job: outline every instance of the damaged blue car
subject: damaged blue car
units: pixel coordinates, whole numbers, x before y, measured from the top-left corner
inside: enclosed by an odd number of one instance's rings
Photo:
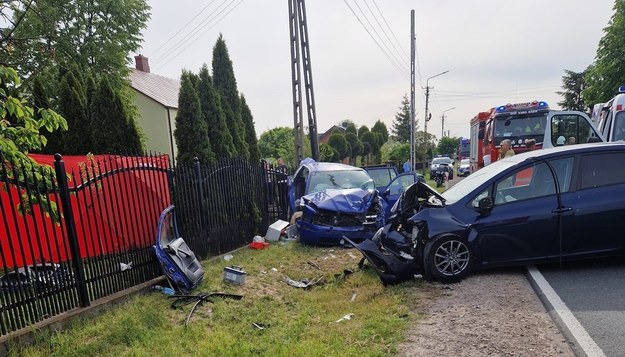
[[[385,225],[385,213],[387,205],[384,199],[380,197],[372,179],[364,169],[344,164],[320,162],[309,160],[302,163],[289,183],[289,191],[288,195],[290,212],[295,217],[300,237],[302,243],[314,245],[336,245],[341,243],[344,236],[354,241],[361,241],[371,237],[377,230]]]

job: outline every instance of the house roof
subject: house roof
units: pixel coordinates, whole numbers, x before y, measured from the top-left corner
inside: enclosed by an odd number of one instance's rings
[[[172,79],[155,74],[134,69],[133,68],[130,75],[131,85],[134,89],[151,98],[166,107],[173,108],[178,108],[178,95],[180,87],[180,81],[176,79]]]

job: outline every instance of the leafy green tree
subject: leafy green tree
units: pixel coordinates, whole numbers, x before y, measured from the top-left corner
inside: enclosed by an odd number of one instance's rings
[[[358,132],[356,127],[354,123],[352,122],[348,122],[345,128],[345,133],[352,133],[356,135],[357,135]]]
[[[427,158],[431,158],[433,151],[435,148],[435,135],[421,131],[416,133],[415,144],[415,159],[418,161],[423,161]]]
[[[351,164],[354,165],[355,163],[356,157],[361,155],[364,149],[362,142],[359,140],[355,133],[351,132],[346,132],[344,136],[351,148],[351,156],[350,154]]]
[[[608,25],[604,30],[604,35],[599,43],[594,62],[586,71],[584,82],[585,86],[582,91],[582,96],[586,104],[590,106],[607,101],[616,94],[619,86],[625,84],[625,41],[623,41],[623,35],[625,32],[625,2],[616,0],[613,8],[614,12]]]
[[[378,144],[378,138],[376,134],[372,132],[365,132],[360,139],[363,143],[363,145],[368,146],[368,151],[366,148],[364,154],[368,156],[366,160],[368,164],[372,164],[376,163],[375,158],[380,152],[380,147]]]
[[[40,133],[41,128],[49,132],[61,129],[67,130],[67,123],[64,118],[51,109],[41,107],[36,110],[26,104],[26,100],[21,98],[21,81],[16,71],[12,68],[0,65],[0,155],[3,159],[0,163],[10,179],[33,182],[33,176],[37,176],[37,182],[49,188],[52,184],[49,178],[54,175],[53,170],[41,167],[26,154],[31,151],[40,151],[47,143],[46,137]],[[40,195],[36,189],[34,190],[23,190],[20,194],[19,212],[29,212],[29,202],[38,202],[44,212],[48,213],[54,221],[59,221],[55,202],[49,202],[46,196]],[[41,175],[42,170],[47,170],[49,174]],[[40,98],[39,103],[43,102]]]
[[[389,137],[389,135],[388,130],[385,124],[381,120],[377,120],[374,124],[370,131],[381,134],[382,138],[382,141],[380,145],[382,145],[388,141]]]
[[[91,118],[92,120],[91,131],[93,150],[97,153],[138,153],[142,150],[140,136],[133,118],[129,117],[124,106],[124,100],[120,94],[115,91],[106,77],[100,81],[98,94],[93,101]]]
[[[454,158],[458,148],[459,144],[459,138],[455,137],[444,137],[439,140],[437,147],[437,152],[442,155],[451,155],[448,157]]]
[[[570,110],[585,111],[586,107],[582,96],[582,92],[584,88],[584,81],[585,71],[581,72],[576,72],[564,69],[565,73],[562,77],[562,87],[564,91],[555,92],[564,98],[557,104],[565,110]]]
[[[358,128],[358,138],[362,140],[362,138],[363,134],[370,131],[368,127],[364,125]]]
[[[328,145],[337,150],[339,156],[339,160],[342,160],[351,155],[349,148],[350,149],[349,145],[347,141],[343,135],[338,133],[335,133],[330,136],[328,140]]]
[[[410,104],[407,95],[404,95],[400,108],[399,106],[400,111],[396,113],[392,128],[393,139],[402,143],[410,142],[411,125]],[[417,131],[418,127],[415,121],[415,132]]]
[[[33,82],[33,90],[32,94],[33,98],[33,102],[34,116],[36,120],[42,119],[39,113],[39,109],[44,109],[51,108],[50,102],[43,81],[40,77],[36,77]],[[63,138],[64,131],[63,127],[60,127],[56,130],[50,132],[43,126],[40,130],[40,134],[47,138],[47,144],[39,150],[43,153],[52,154],[59,153],[63,153],[63,147],[64,143]]]
[[[338,151],[329,145],[327,144],[323,144],[323,143],[319,145],[320,156],[319,160],[322,162],[338,162],[339,160],[339,155]]]
[[[240,97],[241,109],[241,117],[245,130],[246,135],[245,140],[247,144],[249,149],[250,159],[254,161],[260,160],[260,154],[258,149],[257,140],[254,124],[253,117],[251,111],[246,102],[245,98],[242,94]]]
[[[195,156],[199,159],[201,163],[207,163],[215,160],[209,140],[207,124],[203,118],[200,106],[200,100],[192,78],[193,74],[187,71],[183,71],[181,78],[181,85],[179,95],[178,111],[175,119],[176,127],[174,131],[177,147],[177,162],[183,164],[192,162]]]
[[[219,157],[232,157],[236,152],[231,135],[226,122],[226,117],[221,106],[221,99],[219,93],[214,89],[207,65],[204,64],[199,73],[199,80],[198,89],[202,114],[207,124],[209,141],[213,152]]]
[[[58,77],[59,68],[67,68],[72,64],[99,74],[107,74],[115,89],[120,87],[129,72],[127,54],[135,52],[140,48],[142,41],[141,31],[147,26],[150,8],[146,0],[93,1],[89,0],[65,0],[61,2],[54,0],[39,0],[35,1],[12,1],[13,20],[4,33],[11,35],[1,39],[3,43],[0,47],[0,62],[16,66],[28,78],[34,74],[47,76],[48,81]]]
[[[392,161],[398,163],[402,163],[409,159],[410,159],[410,143],[404,143],[402,144],[394,145],[389,151],[385,161]]]
[[[65,117],[68,122],[68,130],[64,136],[64,153],[73,155],[82,154],[86,154],[93,151],[93,147],[91,137],[92,132],[90,118],[87,113],[88,111],[86,95],[83,81],[76,67],[66,73],[61,81],[59,111]]]
[[[222,99],[222,109],[225,113],[227,122],[238,155],[249,159],[249,147],[246,141],[247,135],[245,126],[242,121],[241,105],[232,63],[228,51],[225,41],[221,33],[213,48],[212,69],[214,86],[220,94]]]

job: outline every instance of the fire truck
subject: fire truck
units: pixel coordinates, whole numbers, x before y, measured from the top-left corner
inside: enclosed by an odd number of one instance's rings
[[[577,111],[560,111],[550,109],[547,103],[543,101],[528,102],[502,105],[494,108],[489,111],[480,113],[471,120],[471,150],[472,172],[498,159],[499,150],[501,142],[506,139],[510,140],[512,148],[516,154],[526,151],[525,141],[533,138],[536,142],[535,149],[590,142],[604,141],[601,135],[585,113]],[[473,139],[474,131],[477,138]]]
[[[459,145],[457,149],[456,156],[458,162],[462,161],[461,160],[469,158],[470,154],[470,138],[465,138],[461,137],[459,140]]]

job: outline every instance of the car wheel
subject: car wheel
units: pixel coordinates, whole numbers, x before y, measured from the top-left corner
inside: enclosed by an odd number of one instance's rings
[[[466,240],[455,236],[441,236],[427,243],[424,252],[424,277],[428,280],[437,280],[443,283],[450,283],[459,281],[468,275],[472,267],[474,259],[473,253]]]

